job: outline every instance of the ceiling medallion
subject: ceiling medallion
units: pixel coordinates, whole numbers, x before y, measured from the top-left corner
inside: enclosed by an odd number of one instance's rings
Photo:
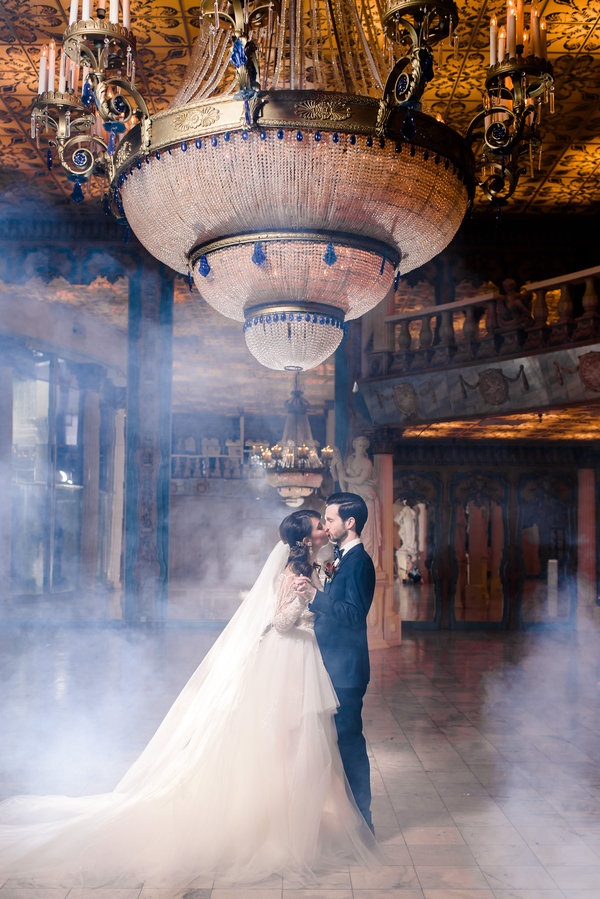
[[[92,173],[107,178],[106,204],[129,226],[153,256],[194,281],[203,299],[223,314],[242,322],[248,350],[263,364],[274,369],[306,370],[319,364],[339,346],[346,323],[374,307],[397,286],[399,277],[441,253],[459,228],[478,181],[491,201],[501,206],[513,192],[524,164],[533,166],[540,154],[539,116],[543,103],[553,104],[553,80],[545,43],[545,25],[533,6],[527,31],[522,0],[509,1],[505,30],[490,23],[490,59],[483,107],[464,138],[421,108],[421,95],[433,75],[433,46],[447,39],[455,44],[458,16],[453,0],[389,0],[383,8],[342,0],[334,5],[324,0],[204,0],[200,13],[200,33],[186,77],[171,107],[151,117],[135,83],[135,40],[127,19],[120,24],[117,2],[111,2],[108,22],[100,0],[93,17],[90,0],[72,0],[56,90],[56,47],[43,48],[39,89],[32,111],[32,134],[50,133],[49,164],[54,148],[74,184],[73,199],[83,199],[82,187]]]

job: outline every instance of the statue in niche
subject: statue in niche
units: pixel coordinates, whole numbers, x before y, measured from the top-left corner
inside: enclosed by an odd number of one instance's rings
[[[401,541],[400,546],[395,552],[398,574],[402,579],[406,579],[408,573],[417,562],[419,545],[418,534],[418,515],[416,510],[408,504],[407,498],[394,502],[394,521],[398,528],[398,535]]]
[[[338,448],[334,449],[331,469],[332,477],[339,482],[341,490],[356,493],[364,499],[368,510],[368,518],[362,533],[361,538],[366,550],[372,558],[377,567],[379,563],[379,554],[381,542],[381,512],[373,463],[367,454],[370,441],[366,436],[359,436],[353,440],[353,450],[344,463]]]

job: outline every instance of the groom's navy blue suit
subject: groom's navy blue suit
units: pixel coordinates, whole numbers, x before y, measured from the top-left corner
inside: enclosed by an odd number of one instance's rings
[[[347,778],[356,802],[368,825],[372,827],[370,807],[370,770],[362,728],[362,702],[370,677],[366,619],[373,599],[375,583],[375,572],[373,562],[361,544],[357,544],[343,554],[333,578],[322,591],[318,590],[308,608],[316,614],[314,629],[323,660],[337,694],[340,705],[335,718],[340,753]]]

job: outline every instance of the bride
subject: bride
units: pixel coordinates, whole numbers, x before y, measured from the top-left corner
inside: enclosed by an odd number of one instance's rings
[[[61,796],[19,796],[0,803],[0,875],[46,884],[110,886],[143,881],[146,885],[180,888],[206,875],[237,883],[261,880],[274,873],[303,876],[348,859],[365,865],[379,859],[374,840],[355,804],[345,780],[333,720],[338,702],[320,655],[313,629],[313,615],[292,588],[297,575],[314,576],[313,559],[328,540],[317,512],[299,510],[286,517],[280,527],[281,542],[276,545],[247,597],[173,704],[151,741],[112,793],[73,798]]]

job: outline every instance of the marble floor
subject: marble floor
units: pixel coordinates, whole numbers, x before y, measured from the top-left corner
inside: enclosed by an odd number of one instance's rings
[[[597,631],[591,626],[578,634],[522,633],[406,633],[402,646],[372,651],[372,680],[366,704],[365,724],[372,762],[374,824],[390,864],[373,871],[352,868],[330,875],[311,890],[275,878],[264,884],[236,889],[208,881],[186,891],[185,899],[411,899],[600,899],[600,657]],[[214,634],[178,629],[152,634],[105,628],[0,629],[0,761],[2,797],[17,792],[86,792],[108,790],[146,742],[176,694],[214,638]],[[0,899],[174,899],[174,895],[141,886],[129,890],[35,889],[10,881],[0,885]]]

